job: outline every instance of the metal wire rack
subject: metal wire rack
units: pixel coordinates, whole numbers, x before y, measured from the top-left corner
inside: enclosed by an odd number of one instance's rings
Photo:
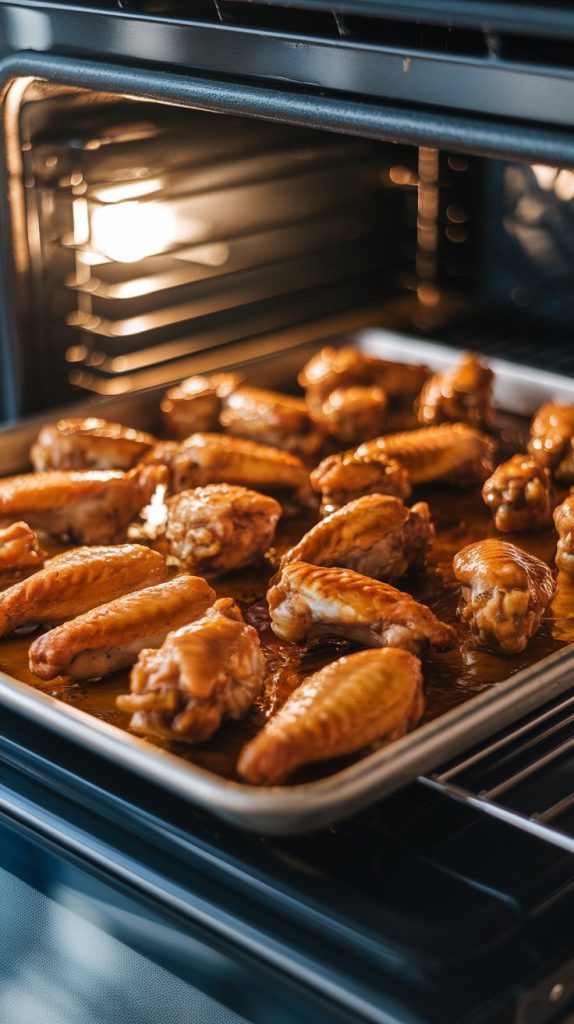
[[[574,689],[494,736],[492,741],[472,750],[435,773],[421,780],[424,784],[554,844],[569,852],[574,852]]]

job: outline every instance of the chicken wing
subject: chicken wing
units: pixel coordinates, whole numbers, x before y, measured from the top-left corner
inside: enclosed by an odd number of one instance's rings
[[[303,399],[264,389],[242,385],[233,391],[224,402],[219,421],[230,434],[277,447],[306,458],[316,456],[325,442],[324,432],[316,427],[310,418],[306,403]]]
[[[418,723],[424,711],[423,678],[419,659],[401,649],[388,648],[381,650],[366,650],[341,658],[315,673],[293,692],[283,706],[242,750],[237,765],[238,773],[249,782],[262,785],[274,785],[282,782],[299,766],[342,756],[361,749],[377,741],[389,742],[404,735]]]
[[[32,464],[37,471],[59,470],[106,469],[130,470],[157,442],[152,435],[95,417],[82,418],[65,418],[43,427],[31,449],[30,456]]]
[[[136,591],[99,606],[53,629],[37,638],[29,648],[29,668],[35,675],[47,680],[63,674],[73,679],[85,679],[103,676],[134,663],[142,650],[147,647],[160,647],[170,632],[201,617],[215,600],[215,593],[203,578],[184,575],[168,581]]]
[[[247,565],[263,556],[273,540],[277,523],[281,515],[281,506],[273,498],[239,486],[224,484],[213,484],[205,487],[184,491],[168,500],[167,505],[168,510],[166,532],[170,552],[184,569],[205,574],[224,573]]]
[[[167,391],[161,403],[161,413],[168,432],[182,440],[194,431],[216,430],[223,400],[241,384],[243,379],[238,373],[220,373],[209,376],[197,375],[189,378]]]
[[[324,398],[339,387],[364,386],[380,386],[393,402],[412,402],[419,393],[430,371],[424,366],[384,360],[364,353],[353,347],[338,347],[326,346],[308,361],[299,375],[298,382],[305,389],[308,399],[312,394]]]
[[[131,674],[130,693],[116,698],[119,709],[132,714],[131,728],[135,731],[192,743],[202,742],[210,738],[225,718],[238,719],[244,716],[259,693],[265,673],[266,663],[257,632],[253,627],[244,623],[240,610],[230,597],[216,602],[201,619],[169,634],[160,650],[143,650]]]
[[[21,626],[32,624],[53,624],[65,621],[104,603],[131,592],[164,581],[167,572],[164,558],[158,553],[140,545],[120,545],[109,547],[81,547],[54,557],[39,571],[0,594],[0,637]]]
[[[380,494],[389,495],[405,500],[410,496],[411,488],[407,471],[396,460],[388,458],[381,449],[360,455],[356,448],[345,452],[332,455],[324,459],[310,474],[311,484],[315,491],[322,494],[321,510],[323,514],[329,514],[354,499],[369,494]]]
[[[528,449],[533,458],[540,464],[551,469],[554,477],[557,481],[568,485],[574,483],[574,405],[549,402],[541,407],[532,421]]]
[[[421,567],[432,544],[434,530],[428,505],[421,501],[408,510],[399,499],[389,496],[374,494],[356,499],[320,521],[292,548],[283,557],[281,567],[293,562],[305,562],[321,566],[335,566],[351,569],[366,576],[388,580],[396,580],[410,568]]]
[[[25,522],[16,522],[5,528],[0,528],[0,587],[5,587],[25,577],[42,568],[43,562],[43,555],[39,546],[37,535]]]
[[[467,546],[455,555],[453,562],[454,574],[462,585],[459,614],[470,629],[471,642],[474,647],[500,653],[512,654],[521,652],[539,628],[544,613],[554,597],[556,585],[549,567],[539,559],[514,545],[498,539],[487,539]]]
[[[552,523],[554,491],[549,469],[538,464],[530,456],[517,454],[505,462],[499,465],[483,486],[482,496],[486,504],[494,514],[495,526],[502,532],[516,532],[540,529]]]
[[[213,483],[225,483],[242,485],[266,493],[291,492],[300,504],[313,504],[313,499],[309,479],[309,473],[297,457],[276,448],[245,439],[233,438],[222,434],[196,433],[187,438],[181,445],[178,452],[171,458],[172,486],[176,492]]]
[[[403,648],[417,654],[429,646],[441,650],[454,646],[455,635],[451,627],[439,621],[429,608],[391,586],[347,569],[316,567],[303,562],[293,562],[286,566],[277,582],[270,589],[267,596],[273,631],[282,639],[294,642],[323,637],[340,636],[365,646],[376,647],[390,646]]]
[[[382,432],[385,426],[387,411],[387,397],[383,388],[378,385],[368,386],[355,385],[336,388],[325,397],[310,389],[307,394],[307,405],[313,421],[339,441],[345,443],[356,443],[376,436]]]
[[[433,375],[424,385],[415,406],[419,422],[427,426],[440,424],[444,422],[463,422],[475,427],[482,427],[488,425],[492,418],[491,404],[494,373],[487,367],[472,353],[464,353],[458,366],[451,370]]]
[[[156,488],[167,481],[167,471],[163,466],[141,465],[126,473],[119,471],[50,471],[0,479],[0,519],[22,515],[31,526],[41,530],[62,541],[89,544],[110,543],[123,540],[129,524],[150,500]]]
[[[358,447],[357,454],[358,458],[371,457],[381,451],[389,458],[396,459],[408,473],[412,484],[416,485],[440,481],[463,487],[483,482],[493,469],[493,457],[496,446],[492,439],[483,433],[462,423],[435,426],[381,436]]]
[[[569,576],[574,578],[574,494],[571,494],[554,510],[554,523],[559,536],[556,555],[556,566]]]

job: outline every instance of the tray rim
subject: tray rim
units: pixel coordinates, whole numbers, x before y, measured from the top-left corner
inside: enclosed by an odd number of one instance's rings
[[[0,703],[77,744],[81,742],[95,753],[140,775],[242,828],[281,836],[314,831],[355,812],[430,771],[574,686],[574,642],[481,692],[400,739],[365,756],[349,766],[319,780],[287,786],[256,787],[224,778],[62,701],[0,671]],[[368,351],[403,361],[422,361],[437,369],[454,360],[460,350],[390,331],[371,329],[357,334],[354,340]],[[556,374],[536,370],[495,359],[489,360],[501,383],[523,384],[536,402],[555,395],[574,400],[574,381]],[[0,445],[30,430],[30,419],[0,429]],[[97,401],[97,410],[101,412],[118,402]],[[74,409],[94,409],[91,403],[82,403]],[[142,395],[133,396],[141,407]],[[269,362],[277,361],[277,355],[270,355]],[[146,396],[152,401],[154,389]]]

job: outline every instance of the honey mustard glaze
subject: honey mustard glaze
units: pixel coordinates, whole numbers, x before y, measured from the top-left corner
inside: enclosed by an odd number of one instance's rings
[[[477,489],[461,491],[448,487],[417,488],[410,501],[423,500],[429,502],[436,528],[436,537],[426,571],[397,580],[396,585],[430,607],[440,619],[456,627],[460,641],[452,651],[431,654],[423,662],[426,707],[422,722],[430,721],[574,641],[574,582],[559,572],[557,578],[558,590],[549,615],[521,654],[502,657],[468,648],[465,642],[466,633],[456,616],[458,589],[452,570],[452,558],[465,544],[499,535]],[[234,597],[248,622],[257,628],[268,665],[264,687],[254,706],[242,721],[225,723],[209,742],[193,746],[150,738],[151,742],[222,777],[237,779],[235,768],[240,750],[307,676],[342,655],[358,649],[350,643],[336,640],[299,646],[279,640],[270,629],[265,595],[282,553],[297,542],[318,518],[311,515],[283,519],[279,525],[275,545],[264,561],[211,582],[220,597]],[[128,732],[130,717],[115,709],[116,696],[129,691],[129,670],[118,672],[105,678],[73,684],[63,676],[46,683],[32,674],[28,667],[28,647],[41,630],[35,630],[0,640],[0,671]],[[553,566],[557,537],[552,527],[538,532],[504,535],[504,539],[513,542]],[[505,417],[499,425],[500,448],[497,462],[524,446],[527,422],[518,418]],[[359,755],[297,771],[289,781],[295,783],[320,778],[357,759]],[[63,549],[45,545],[51,555]],[[561,491],[556,497],[559,502],[565,496]]]

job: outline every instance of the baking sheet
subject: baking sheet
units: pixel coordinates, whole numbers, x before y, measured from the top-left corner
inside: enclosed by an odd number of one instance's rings
[[[359,808],[430,769],[574,684],[574,623],[569,610],[574,608],[574,587],[561,580],[552,631],[547,627],[529,644],[528,655],[505,659],[478,652],[447,652],[424,663],[428,705],[423,724],[407,737],[348,764],[316,766],[297,775],[292,784],[267,790],[243,785],[232,777],[235,760],[242,743],[261,726],[274,703],[276,707],[303,677],[349,648],[340,645],[303,650],[278,642],[267,626],[264,602],[265,581],[259,570],[220,582],[220,591],[240,599],[248,617],[259,626],[272,668],[264,698],[244,723],[231,723],[209,743],[197,748],[168,745],[165,750],[121,730],[128,724],[114,708],[116,693],[127,691],[127,674],[77,687],[58,680],[39,690],[22,657],[23,641],[4,641],[0,647],[0,679],[0,701],[132,769],[237,824],[262,831],[288,834],[322,826]],[[468,541],[470,525],[473,539],[493,533],[491,519],[478,494],[417,493],[417,498],[429,497],[440,532],[432,570],[408,588],[446,620],[453,620],[457,593],[444,574],[455,551]],[[574,401],[574,388],[569,380],[497,362],[496,405],[527,415],[551,395]],[[454,351],[378,330],[365,332],[359,341],[369,352],[405,361],[422,361],[437,369],[457,359]],[[14,451],[31,432],[25,424],[0,433],[0,474],[13,471]],[[521,536],[518,542],[550,562],[555,540],[552,531]],[[132,421],[129,399],[123,400],[125,422],[140,422],[157,410],[157,394],[135,399]],[[284,548],[308,525],[286,521],[280,543]],[[269,380],[275,378],[280,360],[269,360]],[[520,422],[508,419],[507,433],[520,431]],[[105,402],[97,410],[106,415]],[[542,660],[529,666],[532,657]]]

